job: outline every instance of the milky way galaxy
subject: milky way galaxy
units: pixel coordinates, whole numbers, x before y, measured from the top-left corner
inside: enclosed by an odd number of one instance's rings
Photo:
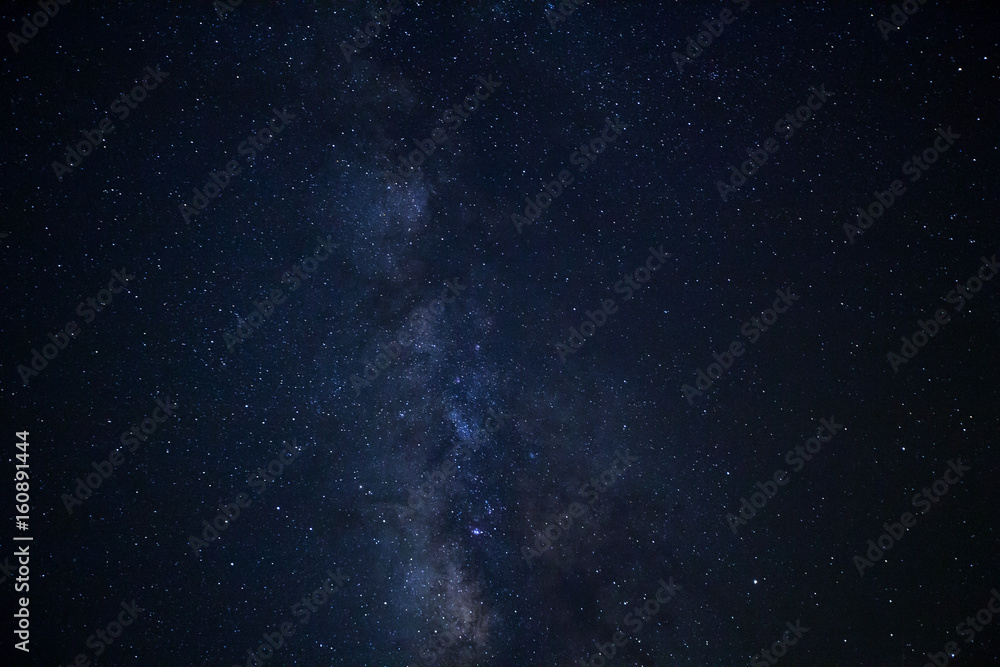
[[[995,664],[1000,644],[990,608],[998,562],[995,503],[997,252],[997,8],[986,2],[771,3],[755,0],[670,3],[365,0],[338,2],[69,3],[37,0],[8,8],[2,90],[9,92],[1,223],[4,373],[0,379],[9,462],[1,475],[10,521],[0,552],[10,664],[460,667],[807,665]]]

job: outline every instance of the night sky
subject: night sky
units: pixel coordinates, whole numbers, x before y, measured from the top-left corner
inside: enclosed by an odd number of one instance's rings
[[[994,2],[784,2],[468,1],[110,3],[40,0],[4,10],[2,179],[2,500],[10,527],[0,532],[1,664],[189,666],[846,666],[997,665],[1000,658],[1000,553],[996,520],[1000,279],[998,78],[1000,9]]]

